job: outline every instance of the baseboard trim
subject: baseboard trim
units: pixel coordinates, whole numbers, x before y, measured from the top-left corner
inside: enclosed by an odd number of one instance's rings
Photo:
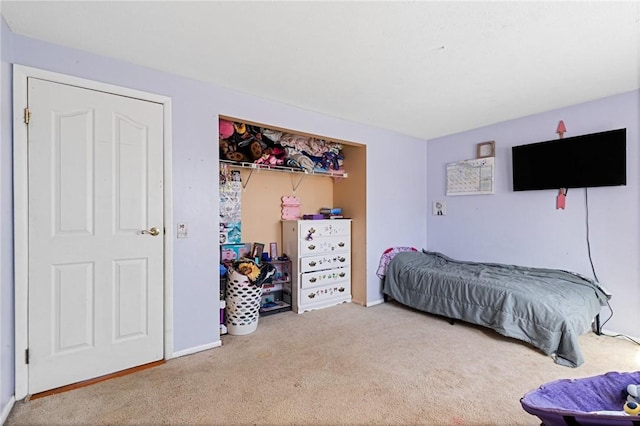
[[[208,344],[190,348],[185,350],[175,352],[172,354],[172,358],[176,358],[189,355],[210,349],[222,346],[222,342],[223,341],[219,340]]]
[[[369,307],[381,304],[385,302],[383,298],[379,299],[368,302],[366,306]]]
[[[15,398],[16,397],[12,396],[11,397],[8,401],[6,406],[3,408],[2,413],[0,420],[0,425],[4,425],[15,403]]]

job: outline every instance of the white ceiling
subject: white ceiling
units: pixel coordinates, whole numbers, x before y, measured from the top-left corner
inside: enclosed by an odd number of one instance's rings
[[[152,1],[1,1],[0,10],[13,32],[208,82],[294,106],[427,139],[516,118],[640,88],[640,2],[498,2],[344,1],[340,2]]]

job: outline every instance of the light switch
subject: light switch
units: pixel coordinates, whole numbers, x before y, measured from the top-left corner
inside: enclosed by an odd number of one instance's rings
[[[186,222],[179,222],[177,225],[177,238],[188,238],[188,227]]]

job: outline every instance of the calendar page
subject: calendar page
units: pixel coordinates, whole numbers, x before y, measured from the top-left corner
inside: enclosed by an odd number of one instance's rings
[[[478,159],[458,161],[446,164],[446,176],[447,180],[446,195],[465,195],[494,194],[495,157],[491,157]]]

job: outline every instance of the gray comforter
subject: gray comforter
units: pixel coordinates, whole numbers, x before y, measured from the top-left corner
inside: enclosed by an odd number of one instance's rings
[[[567,271],[496,264],[456,261],[439,252],[399,252],[388,265],[384,282],[383,292],[400,303],[419,310],[488,327],[503,335],[524,341],[538,348],[547,355],[555,355],[555,363],[577,368],[584,361],[577,337],[589,331],[594,318],[607,303],[607,296],[597,284],[589,279]]]

